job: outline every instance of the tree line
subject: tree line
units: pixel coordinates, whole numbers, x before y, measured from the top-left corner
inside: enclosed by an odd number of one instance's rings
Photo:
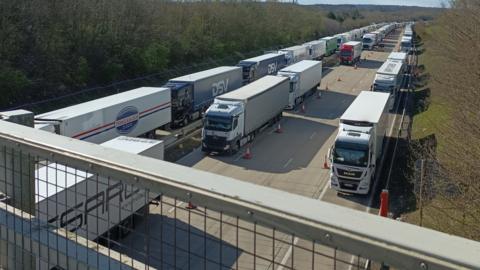
[[[177,2],[161,0],[81,0],[77,1],[53,0],[0,1],[0,90],[0,108],[7,108],[20,104],[66,94],[85,88],[163,71],[168,68],[202,62],[206,58],[220,58],[237,53],[245,53],[275,46],[288,46],[380,20],[377,15],[361,14],[357,11],[352,13],[355,20],[351,16],[341,21],[327,18],[327,12],[321,9],[291,4],[268,2],[264,3],[227,1],[223,2]],[[390,20],[412,18],[412,14],[407,13],[402,16],[391,17]]]

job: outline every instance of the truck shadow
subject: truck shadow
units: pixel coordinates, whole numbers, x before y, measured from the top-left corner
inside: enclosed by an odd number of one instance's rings
[[[116,245],[111,248],[117,251],[124,253],[133,259],[143,263],[155,269],[196,269],[200,270],[215,269],[231,269],[243,251],[224,241],[212,234],[203,231],[178,219],[168,217],[159,213],[150,213],[147,219],[140,220],[135,229],[132,231]],[[203,217],[200,222],[200,217],[195,217],[195,214],[201,216],[195,211],[191,213],[192,220],[199,221],[199,227],[203,225]],[[219,227],[220,222],[212,222],[209,226],[210,231]],[[177,211],[181,210],[187,211],[181,208],[177,208]]]
[[[361,61],[358,64],[358,68],[376,69],[380,68],[381,66],[384,62],[382,61],[369,59],[367,55],[367,60],[365,60],[365,55],[366,54],[362,55]]]
[[[298,115],[303,115],[316,118],[332,120],[340,117],[350,105],[357,96],[339,92],[327,90],[320,90],[321,99],[314,96],[308,98],[305,102],[305,113],[301,112],[301,107],[291,113]]]

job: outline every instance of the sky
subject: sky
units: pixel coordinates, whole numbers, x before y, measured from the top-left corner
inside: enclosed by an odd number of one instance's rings
[[[436,7],[441,7],[441,3],[447,1],[443,0],[297,0],[301,4],[365,4],[388,5],[396,5],[415,6]]]

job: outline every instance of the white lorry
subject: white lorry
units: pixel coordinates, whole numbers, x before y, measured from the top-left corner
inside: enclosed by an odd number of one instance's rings
[[[320,60],[325,56],[326,52],[326,42],[323,40],[313,40],[315,41],[311,41],[304,44],[303,45],[307,47],[309,55],[309,59],[314,60]]]
[[[158,194],[148,193],[142,189],[111,179],[57,163],[50,163],[46,164],[39,164],[35,171],[35,197],[37,217],[57,227],[66,229],[90,240],[102,240],[101,236],[108,232],[110,233],[110,238],[116,238],[128,233],[128,229],[134,225],[135,220],[133,214],[142,211],[148,211],[148,204],[158,196]],[[163,157],[164,146],[162,141],[122,136],[106,142],[102,146],[159,159]]]
[[[83,103],[41,114],[35,116],[35,128],[40,129],[65,136],[94,143],[101,143],[122,135],[134,137],[151,132],[158,128],[166,125],[171,122],[171,101],[169,88],[163,88],[143,87]]]
[[[404,63],[397,61],[393,61],[387,60],[382,65],[377,71],[372,86],[372,90],[376,92],[382,92],[390,94],[389,101],[389,108],[391,111],[394,107],[395,101],[401,88],[403,82],[404,74],[403,72],[404,68]]]
[[[278,53],[282,53],[285,54],[286,61],[286,65],[290,65],[303,60],[307,60],[310,59],[309,50],[308,52],[308,47],[304,45],[298,45],[286,48],[285,48],[278,51]]]
[[[378,42],[377,37],[378,39],[378,35],[379,34],[371,32],[373,33],[368,33],[364,35],[363,36],[362,41],[363,45],[363,49],[366,49],[371,50],[376,46]]]
[[[289,102],[286,108],[291,109],[295,108],[295,106],[303,101],[307,96],[312,94],[317,89],[321,82],[322,72],[322,61],[304,60],[297,63],[284,68],[280,70],[277,74],[277,76],[281,76],[289,78],[290,84]]]
[[[268,75],[236,90],[217,97],[214,102],[206,112],[202,132],[202,151],[207,152],[216,152],[220,153],[225,152],[232,154],[236,152],[241,146],[253,140],[256,135],[265,127],[281,119],[283,109],[287,106],[289,95],[289,79],[285,77]]]
[[[337,135],[333,146],[330,150],[330,159],[331,163],[330,176],[330,185],[332,189],[343,192],[362,194],[368,194],[378,168],[382,154],[384,141],[388,124],[388,112],[387,104],[389,95],[385,93],[366,91],[362,91],[344,113],[341,117]]]

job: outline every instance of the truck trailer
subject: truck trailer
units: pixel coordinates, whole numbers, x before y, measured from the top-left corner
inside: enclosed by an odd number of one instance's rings
[[[281,76],[289,78],[290,84],[289,102],[286,108],[289,109],[293,109],[298,104],[302,102],[309,95],[313,94],[319,86],[321,82],[322,72],[322,61],[305,60],[287,67],[286,67],[278,72],[276,76]]]
[[[351,41],[341,45],[340,49],[340,53],[339,58],[340,56],[340,61],[343,65],[345,63],[348,64],[353,64],[359,61],[361,56],[362,50],[362,43],[357,41]]]
[[[202,133],[202,151],[207,152],[225,152],[232,154],[236,152],[242,146],[248,142],[252,141],[257,134],[265,127],[281,119],[283,109],[288,105],[289,91],[289,79],[285,77],[268,75],[239,89],[217,97],[206,113]]]
[[[383,93],[367,91],[362,91],[344,113],[341,117],[337,135],[334,143],[329,152],[331,164],[330,175],[330,187],[338,191],[343,192],[362,194],[368,194],[375,177],[376,170],[380,171],[379,165],[382,154],[386,132],[388,125],[388,112],[387,103],[390,95]]]
[[[327,37],[322,38],[319,40],[322,40],[326,42],[326,51],[325,55],[328,56],[334,54],[337,49],[337,39],[334,37],[329,36]]]
[[[41,114],[35,116],[35,128],[70,137],[94,143],[101,143],[122,135],[134,137],[151,132],[158,128],[166,125],[171,122],[171,108],[170,89],[164,88],[143,87],[83,103]]]
[[[279,53],[281,53],[285,54],[286,61],[286,65],[290,65],[298,62],[303,60],[307,60],[310,59],[309,50],[308,52],[308,47],[304,45],[298,45],[279,50]]]
[[[242,86],[243,82],[242,75],[242,68],[234,66],[223,66],[187,75],[168,80],[168,83],[164,86],[171,89],[172,111],[172,128],[186,125],[190,122],[200,118],[202,114],[213,101],[215,97],[222,94],[236,89]]]
[[[133,214],[142,211],[148,211],[148,204],[159,195],[112,179],[97,175],[58,163],[38,163],[35,172],[35,183],[36,193],[35,201],[36,216],[41,220],[46,221],[53,226],[66,229],[90,240],[102,241],[102,235],[109,233],[112,239],[125,235],[135,224],[135,219]],[[122,136],[101,144],[102,146],[158,159],[163,157],[164,146],[162,141]]]
[[[242,68],[243,76],[243,84],[247,84],[260,78],[266,75],[273,75],[279,70],[285,66],[286,62],[285,58],[285,54],[273,53],[268,53],[263,55],[243,60],[242,60],[236,65]]]
[[[377,39],[378,37],[377,33],[375,33],[371,32],[364,35],[363,36],[362,41],[363,45],[363,49],[366,49],[371,50],[377,45],[378,41]]]
[[[377,71],[373,82],[372,89],[373,91],[380,92],[388,93],[390,95],[389,102],[389,108],[391,111],[394,107],[395,101],[403,82],[403,77],[404,63],[397,61],[393,61],[387,60]]]
[[[320,60],[325,56],[326,52],[326,42],[322,40],[314,40],[316,41],[311,41],[304,44],[302,45],[307,46],[307,47],[309,54],[311,60]]]

